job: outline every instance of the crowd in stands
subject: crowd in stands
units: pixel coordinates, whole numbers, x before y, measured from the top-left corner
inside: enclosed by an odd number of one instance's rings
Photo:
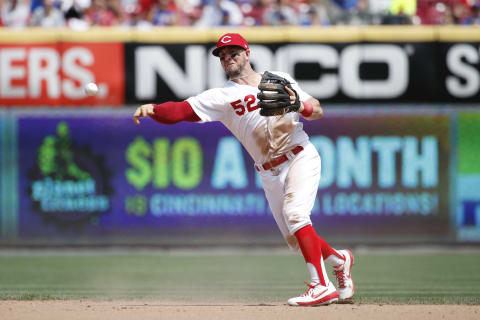
[[[15,28],[22,28],[30,26],[53,27],[68,27],[78,30],[85,29],[91,26],[120,26],[142,28],[149,28],[153,26],[193,26],[202,27],[225,26],[294,25],[305,26],[402,24],[445,25],[453,24],[468,25],[480,25],[480,0],[307,0],[0,0],[0,26]]]

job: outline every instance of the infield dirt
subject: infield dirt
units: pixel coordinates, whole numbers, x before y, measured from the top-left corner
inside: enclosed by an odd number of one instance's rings
[[[54,301],[0,301],[0,315],[2,320],[54,320],[58,319],[79,320],[100,319],[104,320],[159,319],[230,319],[294,319],[298,320],[309,319],[324,319],[335,320],[339,319],[382,320],[386,319],[393,320],[399,319],[420,320],[457,319],[467,320],[480,319],[480,306],[462,305],[379,305],[369,304],[335,305],[304,308],[292,307],[282,304],[254,305],[236,304],[206,305],[196,304],[188,305],[177,302],[165,303],[146,301],[100,301],[78,300],[56,300]]]

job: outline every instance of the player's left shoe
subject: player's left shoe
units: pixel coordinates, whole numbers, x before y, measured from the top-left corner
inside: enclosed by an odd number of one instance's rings
[[[338,252],[345,257],[345,263],[339,267],[335,268],[333,272],[336,278],[338,287],[339,297],[339,303],[352,303],[353,301],[352,299],[355,289],[351,274],[351,270],[354,264],[354,256],[350,250],[339,250]]]
[[[308,306],[327,305],[337,301],[339,296],[339,294],[331,281],[328,286],[323,286],[319,284],[314,285],[306,283],[309,287],[305,293],[301,296],[292,298],[288,300],[288,304],[292,306]]]

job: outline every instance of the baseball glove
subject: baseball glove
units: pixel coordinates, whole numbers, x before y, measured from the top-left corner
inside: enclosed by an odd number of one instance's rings
[[[266,71],[263,75],[258,88],[261,92],[256,95],[259,100],[257,105],[260,109],[260,115],[265,116],[275,116],[298,111],[300,107],[300,101],[298,93],[293,89],[289,81],[282,77]],[[294,104],[290,100],[290,96],[285,87],[286,86],[295,93],[296,98]]]

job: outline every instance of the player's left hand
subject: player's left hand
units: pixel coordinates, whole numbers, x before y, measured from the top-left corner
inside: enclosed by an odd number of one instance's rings
[[[140,118],[148,116],[151,116],[155,114],[154,112],[154,108],[153,104],[146,104],[137,108],[133,116],[133,122],[134,120],[135,124],[140,125],[139,117]]]

